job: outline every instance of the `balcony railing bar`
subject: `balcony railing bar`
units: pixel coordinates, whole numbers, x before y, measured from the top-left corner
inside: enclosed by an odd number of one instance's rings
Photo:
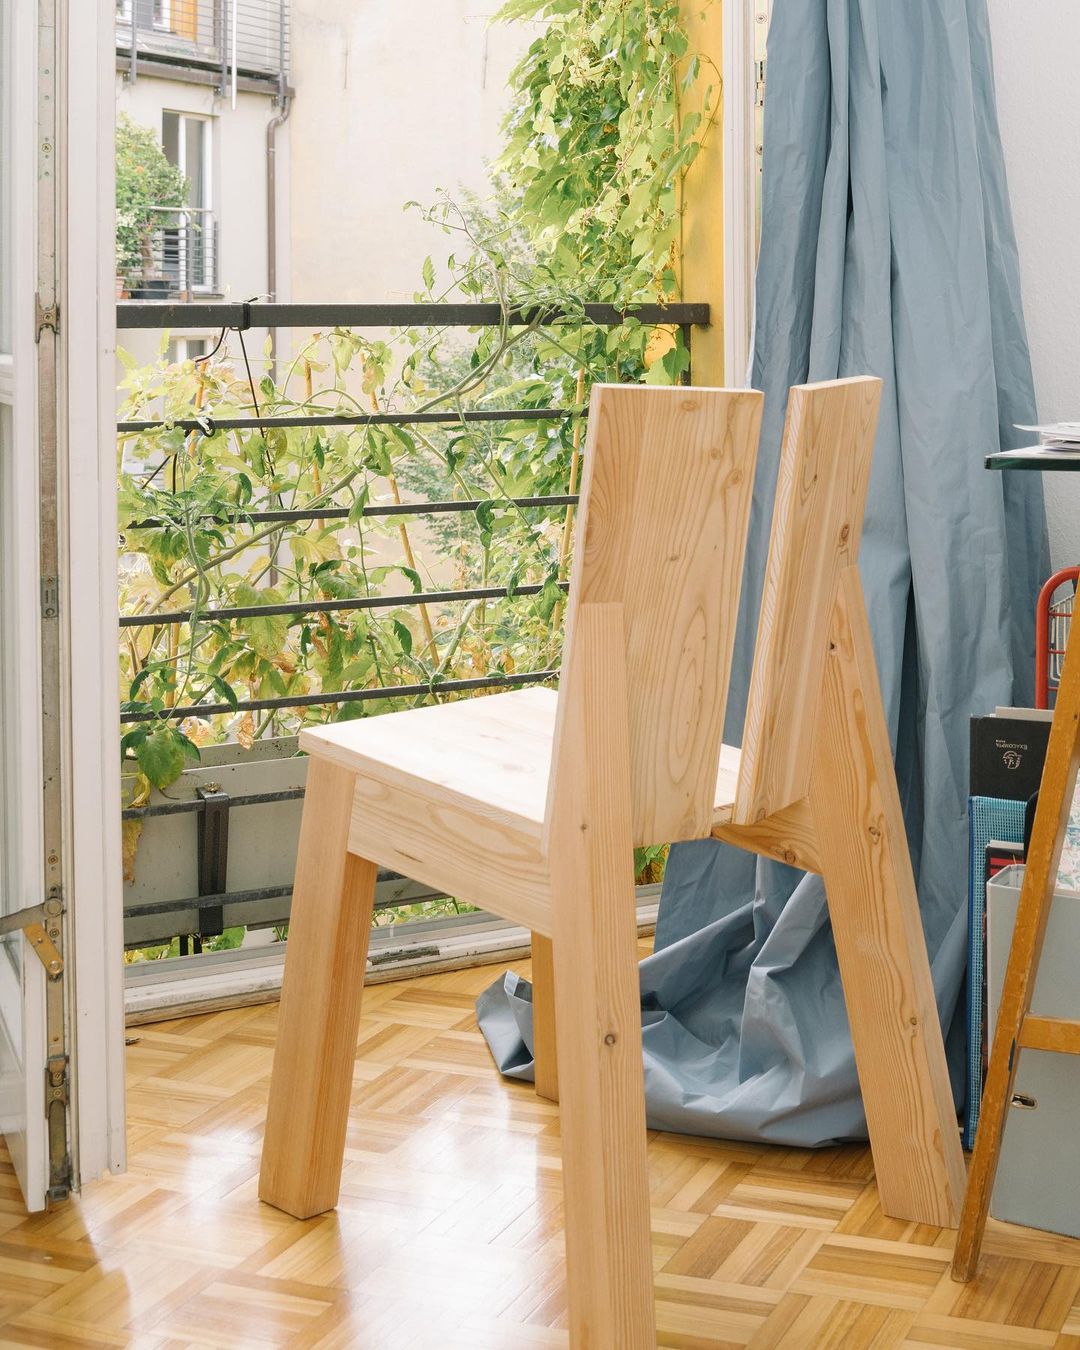
[[[120,723],[127,724],[149,721],[172,720],[249,711],[264,711],[352,702],[378,701],[391,698],[415,698],[489,688],[509,688],[548,681],[558,677],[557,669],[492,677],[438,681],[414,684],[262,699],[239,700],[235,703],[196,704],[156,710],[120,712]]]
[[[215,328],[242,329],[253,327],[309,327],[322,330],[340,327],[396,328],[401,327],[477,327],[501,325],[505,316],[501,307],[493,303],[412,303],[392,304],[235,302],[177,303],[152,302],[121,302],[117,306],[117,329],[156,329],[183,330]],[[629,320],[651,325],[668,324],[683,328],[710,323],[710,309],[708,303],[675,303],[668,305],[644,304],[622,309],[606,304],[586,304],[577,309],[535,307],[511,311],[505,318],[510,327],[542,326],[585,321],[600,326],[619,326]]]
[[[153,817],[205,812],[207,804],[205,800],[197,797],[187,801],[172,801],[141,807],[126,808],[121,812],[122,819],[145,819]],[[293,787],[278,791],[230,796],[229,803],[230,809],[255,805],[262,805],[299,799],[305,795],[304,787]]]
[[[150,902],[124,907],[124,918],[148,917],[157,914],[170,914],[174,911],[217,909],[227,906],[231,908],[257,904],[270,899],[291,899],[293,889],[291,885],[280,885],[251,890],[223,892],[215,895],[197,896],[180,899]],[[377,892],[374,904],[375,911],[390,908],[397,908],[403,903],[400,898],[392,894],[380,897]],[[400,874],[379,871],[378,881],[391,881],[401,879]],[[135,812],[136,817],[145,813]],[[287,922],[287,917],[281,921]]]
[[[228,513],[208,513],[197,518],[202,522],[223,524],[250,523],[284,523],[304,521],[347,519],[353,513],[351,507]],[[493,498],[430,502],[426,501],[379,506],[364,506],[358,514],[364,518],[390,518],[402,515],[417,515],[474,512]],[[577,494],[557,495],[501,499],[501,504],[527,509],[576,505],[580,501]],[[168,525],[180,525],[180,521],[155,517],[129,523],[125,528],[130,530],[158,528]]]
[[[523,421],[556,421],[575,415],[572,409],[539,408],[531,409],[492,410],[488,409],[438,412],[359,414],[324,414],[216,418],[210,413],[197,418],[133,420],[117,422],[117,429],[120,434],[135,433],[167,428],[200,433],[208,437],[220,430],[258,429],[279,427],[286,428],[384,425],[401,426],[429,424],[484,423],[516,420]]]
[[[210,622],[219,620],[327,613],[342,611],[438,604],[474,600],[500,599],[539,594],[544,588],[539,585],[524,585],[519,587],[488,587],[361,597],[342,600],[303,600],[277,604],[213,608],[197,611],[187,610],[120,616],[119,623],[122,628],[155,626],[186,623],[194,619]],[[565,591],[568,583],[557,583]]]

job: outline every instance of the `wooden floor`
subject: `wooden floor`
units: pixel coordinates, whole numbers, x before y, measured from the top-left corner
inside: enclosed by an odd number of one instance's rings
[[[7,1165],[0,1216],[0,1345],[186,1347],[467,1347],[472,1350],[565,1346],[558,1113],[525,1086],[500,1080],[473,1019],[473,996],[498,973],[490,968],[373,987],[366,996],[342,1200],[338,1213],[302,1224],[258,1203],[255,1188],[277,1006],[250,1008],[133,1029],[129,1058],[129,1174],[97,1184],[51,1214],[26,1219]],[[952,1234],[887,1220],[879,1210],[867,1152],[858,1146],[811,1153],[656,1135],[650,1141],[654,1250],[660,1343],[668,1347],[1080,1347],[1080,1243],[991,1226],[980,1279],[964,1288],[947,1276]]]

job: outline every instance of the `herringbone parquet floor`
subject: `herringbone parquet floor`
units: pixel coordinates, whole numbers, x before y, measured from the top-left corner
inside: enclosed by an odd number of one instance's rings
[[[0,1207],[0,1344],[57,1347],[360,1347],[377,1350],[441,1347],[518,1350],[565,1345],[558,1114],[527,1086],[502,1081],[493,1070],[473,1017],[473,997],[494,975],[490,968],[373,987],[367,992],[341,1205],[337,1212],[302,1224],[258,1203],[256,1185],[262,1119],[275,1032],[276,1006],[249,1008],[132,1029],[129,1053],[129,1172],[42,1216],[25,1218],[9,1166]],[[650,1143],[656,1289],[661,1345],[686,1349],[728,1347],[1080,1347],[1080,1243],[992,1225],[979,1281],[964,1288],[948,1279],[951,1234],[889,1220],[880,1213],[867,1151],[858,1147],[808,1152],[654,1135]]]

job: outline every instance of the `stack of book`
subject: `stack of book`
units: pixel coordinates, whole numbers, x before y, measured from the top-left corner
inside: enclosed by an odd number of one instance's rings
[[[1024,860],[1025,822],[1030,820],[1032,800],[1038,792],[1049,734],[1051,712],[1031,709],[998,708],[992,716],[972,717],[970,745],[969,856],[969,953],[967,995],[968,1045],[967,1099],[964,1123],[964,1146],[973,1147],[987,1062],[986,884],[1004,868]],[[1059,872],[1058,892],[1080,894],[1080,791],[1074,801]]]

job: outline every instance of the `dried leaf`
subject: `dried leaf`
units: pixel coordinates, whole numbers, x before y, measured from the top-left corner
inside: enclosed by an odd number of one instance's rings
[[[195,744],[200,747],[213,743],[214,733],[211,724],[204,719],[192,716],[183,720],[180,725],[180,730]]]
[[[254,741],[255,725],[253,715],[247,711],[240,719],[236,728],[237,742],[245,750],[251,749]]]
[[[135,883],[135,863],[138,845],[143,827],[143,821],[138,819],[127,819],[122,821],[122,846],[123,880],[128,883]]]

